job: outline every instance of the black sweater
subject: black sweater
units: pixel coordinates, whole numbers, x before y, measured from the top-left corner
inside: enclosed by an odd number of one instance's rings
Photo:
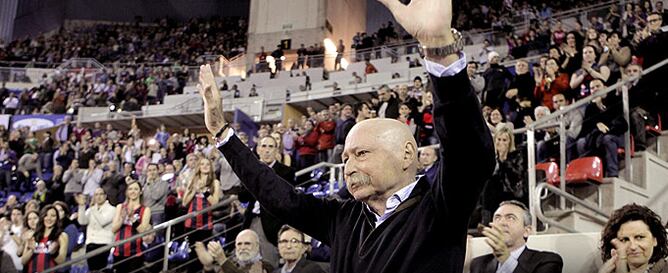
[[[244,186],[259,200],[262,206],[280,219],[332,247],[331,262],[331,272],[351,273],[410,272],[462,272],[465,253],[468,221],[485,182],[492,173],[494,165],[493,144],[486,125],[482,118],[478,101],[471,89],[466,72],[462,71],[455,76],[439,78],[431,77],[435,88],[434,101],[434,123],[442,145],[439,173],[431,186],[424,179],[420,180],[408,199],[401,204],[395,213],[375,229],[375,218],[367,209],[364,203],[353,200],[343,201],[320,199],[295,191],[291,185],[277,176],[271,169],[257,160],[246,146],[235,136],[219,148],[227,159]]]

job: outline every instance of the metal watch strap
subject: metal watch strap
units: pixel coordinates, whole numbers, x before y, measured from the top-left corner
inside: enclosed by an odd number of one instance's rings
[[[441,47],[431,48],[423,46],[421,48],[423,54],[430,56],[442,56],[444,57],[449,55],[456,54],[462,51],[464,47],[464,42],[463,35],[459,32],[453,28],[452,31],[455,41],[454,43]]]

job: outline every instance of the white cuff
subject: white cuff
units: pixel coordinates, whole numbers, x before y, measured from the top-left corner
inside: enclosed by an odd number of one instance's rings
[[[219,148],[228,142],[230,138],[234,135],[234,129],[233,129],[230,127],[228,131],[228,133],[223,139],[219,140],[217,140],[216,144],[216,148]]]
[[[467,62],[466,56],[464,52],[459,52],[460,59],[446,67],[438,63],[432,62],[425,58],[425,70],[434,76],[438,77],[442,77],[453,76],[457,74],[467,67]]]

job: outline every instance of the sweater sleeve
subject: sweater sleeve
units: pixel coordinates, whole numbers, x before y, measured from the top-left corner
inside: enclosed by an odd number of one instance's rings
[[[296,228],[327,244],[331,242],[329,235],[336,233],[331,230],[334,226],[335,217],[341,205],[340,201],[320,199],[297,191],[286,181],[281,178],[268,166],[260,162],[252,153],[236,136],[232,136],[225,144],[219,146],[219,149],[223,154],[242,183],[264,208],[279,219]]]
[[[465,70],[461,70],[456,75],[449,77],[440,77],[430,76],[434,86],[434,125],[441,144],[440,154],[441,158],[439,172],[436,182],[432,184],[432,193],[436,203],[437,217],[448,220],[448,225],[455,234],[465,234],[469,218],[479,197],[486,180],[491,176],[495,163],[493,145],[490,132],[482,117],[480,104],[471,89],[470,83]],[[459,236],[454,236],[453,240],[459,240]]]

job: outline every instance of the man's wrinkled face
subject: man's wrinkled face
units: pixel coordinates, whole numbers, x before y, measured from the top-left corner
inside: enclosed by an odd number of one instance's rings
[[[289,229],[280,234],[278,242],[278,247],[279,253],[282,258],[287,261],[294,261],[298,260],[303,256],[307,249],[307,245],[302,241],[303,235],[292,229]]]
[[[244,233],[237,236],[235,243],[235,254],[239,260],[245,262],[250,260],[255,257],[259,254],[259,243],[256,237],[249,233]]]
[[[364,202],[383,195],[401,181],[396,180],[402,172],[401,159],[401,150],[400,145],[393,145],[381,135],[382,128],[369,126],[362,130],[351,130],[344,146],[344,150],[342,154],[342,160],[344,163],[344,174],[347,187],[349,191],[355,199]]]
[[[528,73],[529,69],[528,63],[527,63],[523,61],[518,61],[515,66],[515,68],[517,75],[522,75]]]
[[[391,95],[390,94],[389,90],[386,88],[380,88],[377,93],[378,97],[381,101],[385,102],[389,101]]]

